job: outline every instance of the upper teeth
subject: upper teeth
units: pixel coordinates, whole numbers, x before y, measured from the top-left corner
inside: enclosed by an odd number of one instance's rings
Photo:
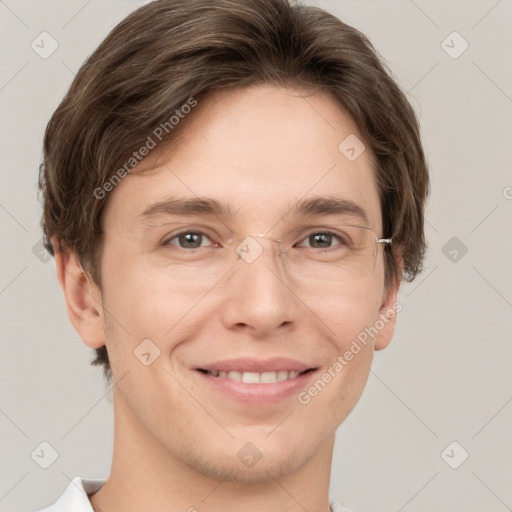
[[[229,379],[241,381],[245,383],[274,383],[279,381],[283,381],[297,377],[300,372],[298,371],[292,371],[282,370],[280,371],[274,371],[258,373],[258,372],[220,371],[208,371],[207,374],[217,377],[224,377]]]

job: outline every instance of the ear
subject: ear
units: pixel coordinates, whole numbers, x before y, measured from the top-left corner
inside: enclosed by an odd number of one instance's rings
[[[403,258],[399,255],[394,255],[398,270],[398,275],[384,290],[382,301],[379,311],[379,319],[384,325],[382,329],[380,329],[374,347],[375,350],[380,350],[386,348],[390,343],[394,333],[396,322],[396,318],[398,314],[402,309],[402,305],[398,301],[398,293],[401,282],[401,271],[403,267]]]
[[[66,301],[68,315],[73,326],[87,346],[95,349],[105,345],[102,313],[101,292],[81,267],[73,251],[66,249],[59,251],[56,244],[52,242],[55,252],[56,267],[58,280]]]

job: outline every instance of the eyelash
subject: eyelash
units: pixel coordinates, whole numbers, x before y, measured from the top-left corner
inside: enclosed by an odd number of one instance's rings
[[[173,240],[178,238],[183,235],[190,234],[200,235],[201,236],[210,239],[208,235],[200,231],[189,230],[185,230],[175,234],[170,237],[165,239],[161,244],[162,246],[167,247],[172,246],[179,250],[187,252],[193,254],[200,249],[204,249],[208,247],[187,248],[179,247],[178,245],[169,243]],[[301,243],[314,235],[326,235],[335,237],[339,241],[339,245],[344,245],[345,243],[340,235],[332,231],[328,230],[321,231],[312,231],[308,233],[305,237],[300,240]],[[337,246],[324,249],[317,249],[316,252],[326,252],[330,251],[335,250]],[[311,247],[305,246],[307,248],[316,249]],[[214,245],[219,245],[214,242],[213,241]]]

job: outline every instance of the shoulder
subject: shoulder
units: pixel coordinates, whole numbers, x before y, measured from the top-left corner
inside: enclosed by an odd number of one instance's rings
[[[75,477],[68,485],[63,493],[56,502],[51,505],[34,512],[94,512],[87,495],[94,493],[102,487],[106,480],[102,479],[87,479],[79,477]]]

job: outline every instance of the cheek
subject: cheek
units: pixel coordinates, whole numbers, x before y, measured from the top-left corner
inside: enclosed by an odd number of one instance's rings
[[[109,272],[104,281],[105,305],[110,317],[108,322],[113,332],[108,348],[120,365],[125,368],[133,368],[134,364],[133,351],[145,340],[150,339],[160,351],[161,356],[155,361],[157,368],[169,362],[169,357],[179,345],[192,339],[198,334],[204,319],[213,314],[212,308],[205,295],[204,286],[195,286],[148,269],[138,257],[127,258],[121,263],[108,266]]]
[[[306,405],[312,417],[316,417],[318,421],[326,421],[334,430],[345,419],[360,398],[367,380],[373,358],[375,338],[369,333],[378,318],[378,302],[374,288],[366,289],[362,286],[359,291],[338,295],[335,301],[324,300],[322,320],[327,327],[323,330],[330,343],[330,349],[326,355],[324,364],[310,388],[306,389],[300,397],[299,403]],[[318,346],[319,351],[325,349],[325,337]]]
[[[382,286],[378,286],[381,282],[377,274],[371,279],[361,280],[348,283],[342,283],[336,286],[329,286],[329,290],[319,290],[314,295],[310,293],[307,299],[307,304],[321,321],[328,337],[332,339],[339,352],[344,351],[357,336],[367,328],[374,324],[379,317],[379,310],[382,294]]]

